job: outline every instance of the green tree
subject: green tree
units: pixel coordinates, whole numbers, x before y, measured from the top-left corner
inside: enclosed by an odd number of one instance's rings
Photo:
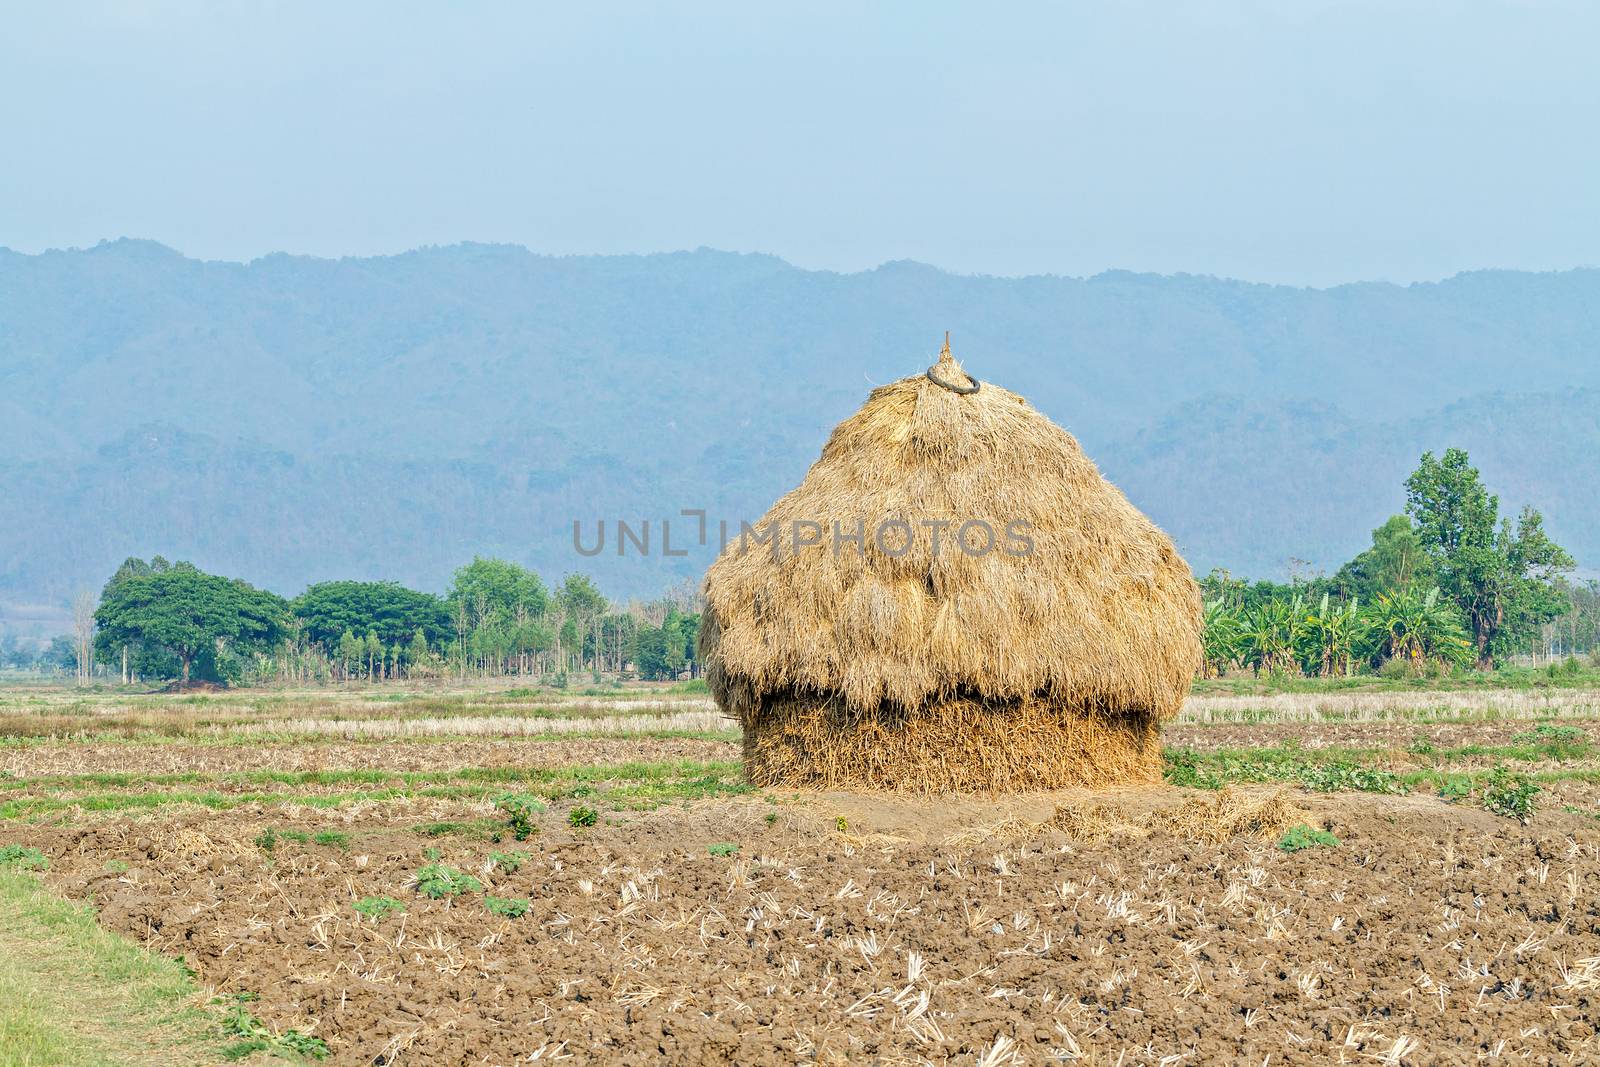
[[[679,628],[683,638],[685,663],[693,676],[698,674],[699,661],[698,646],[698,638],[701,622],[701,615],[697,613],[690,614],[686,613],[679,616]]]
[[[1432,560],[1424,550],[1410,519],[1403,514],[1393,516],[1372,532],[1372,545],[1347,563],[1335,574],[1331,584],[1341,597],[1372,602],[1379,594],[1431,588],[1436,584]]]
[[[427,638],[423,630],[419,628],[413,634],[404,656],[407,673],[417,672],[427,667],[430,663],[432,656]]]
[[[1496,659],[1567,608],[1557,581],[1575,565],[1572,557],[1545,534],[1540,513],[1525,507],[1515,523],[1499,516],[1499,497],[1488,493],[1465,451],[1451,448],[1440,458],[1425,452],[1418,468],[1407,480],[1407,512],[1415,524],[1418,540],[1433,564],[1441,590],[1458,607],[1467,622],[1478,667],[1488,669]]]
[[[273,593],[257,589],[243,581],[207,574],[188,564],[178,564],[165,571],[130,576],[110,587],[94,618],[112,646],[135,643],[164,648],[178,658],[182,682],[189,683],[196,660],[203,655],[215,656],[228,647],[235,654],[273,647],[287,632],[289,613],[287,602]]]
[[[585,655],[593,656],[597,667],[601,635],[600,624],[609,603],[589,577],[581,574],[568,574],[556,595],[567,618],[562,633],[563,643],[579,652],[580,666]]]
[[[374,679],[379,676],[384,660],[384,644],[375,632],[369,632],[364,639],[364,653],[366,661],[366,674],[369,679]]]
[[[456,570],[447,599],[450,603],[465,605],[469,611],[487,615],[492,611],[508,619],[515,616],[519,607],[531,615],[538,616],[546,612],[549,598],[545,585],[538,575],[515,563],[501,559],[474,557],[473,562]]]
[[[348,629],[342,633],[337,646],[337,656],[341,674],[347,679],[351,676],[351,664],[359,664],[364,654],[365,644],[363,640],[355,636],[354,632]]]
[[[179,659],[165,648],[131,640],[124,635],[113,634],[102,630],[96,636],[96,648],[103,658],[120,660],[122,678],[124,682],[131,682],[135,676],[154,677],[172,677],[180,672]],[[170,571],[174,565],[158,554],[148,562],[132,557],[125,560],[107,582],[100,597],[102,603],[111,598],[117,588],[130,579]]]
[[[634,637],[633,660],[641,678],[648,680],[661,680],[672,676],[669,662],[667,637],[662,627],[643,626],[636,631]]]
[[[373,633],[387,646],[406,643],[419,629],[431,643],[445,642],[452,631],[452,624],[447,607],[437,596],[407,588],[394,582],[329,581],[313,585],[292,602],[293,612],[302,621],[307,638],[331,652],[344,632]]]

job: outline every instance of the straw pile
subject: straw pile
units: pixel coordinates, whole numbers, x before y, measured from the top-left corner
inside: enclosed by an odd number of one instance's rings
[[[1177,713],[1200,660],[1201,609],[1196,583],[1169,539],[1104,479],[1073,438],[1012,393],[964,374],[947,344],[930,372],[876,389],[859,412],[839,425],[801,485],[778,501],[746,537],[732,540],[707,574],[700,646],[716,702],[742,724],[747,774],[756,785],[878,788],[913,792],[1024,790],[1159,780],[1158,722]]]

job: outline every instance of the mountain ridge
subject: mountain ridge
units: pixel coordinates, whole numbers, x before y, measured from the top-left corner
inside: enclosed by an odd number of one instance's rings
[[[1553,531],[1590,567],[1600,558],[1600,509],[1591,496],[1600,431],[1600,270],[1464,272],[1439,282],[1355,283],[1324,289],[1112,270],[1087,278],[957,275],[905,260],[850,274],[804,270],[769,254],[701,251],[628,256],[543,256],[516,245],[463,244],[336,260],[279,253],[243,263],[193,260],[155,242],[131,240],[33,255],[0,250],[0,494],[14,509],[0,520],[0,602],[61,602],[98,583],[128,553],[188,556],[292,594],[314,576],[389,577],[436,589],[474,552],[502,551],[548,571],[593,570],[615,595],[648,595],[694,570],[662,559],[588,561],[565,545],[571,519],[659,517],[698,507],[752,520],[801,477],[833,425],[859,407],[870,386],[923,370],[946,328],[972,373],[1017,391],[1073,433],[1134,502],[1171,530],[1193,565],[1271,576],[1293,557],[1330,570],[1363,546],[1369,530],[1404,502],[1400,482],[1423,448],[1465,443],[1507,505],[1541,506]]]

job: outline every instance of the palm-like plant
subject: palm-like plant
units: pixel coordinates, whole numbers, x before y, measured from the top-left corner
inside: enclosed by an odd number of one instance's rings
[[[1203,618],[1204,629],[1202,638],[1204,661],[1202,667],[1204,677],[1218,677],[1240,658],[1240,633],[1241,617],[1238,610],[1224,602],[1221,597],[1205,602]]]
[[[1423,597],[1411,592],[1380,594],[1369,615],[1369,623],[1381,658],[1403,660],[1420,673],[1423,662],[1430,659],[1454,665],[1465,664],[1471,657],[1471,644],[1457,615],[1441,598],[1439,589],[1435,588]]]
[[[1362,640],[1367,623],[1356,599],[1338,604],[1333,603],[1325,592],[1317,609],[1305,616],[1301,661],[1309,671],[1325,676],[1348,675],[1352,673],[1355,649]]]
[[[1240,658],[1258,672],[1281,673],[1295,665],[1297,648],[1304,634],[1306,615],[1303,596],[1297,594],[1290,601],[1268,600],[1245,612],[1239,628]]]

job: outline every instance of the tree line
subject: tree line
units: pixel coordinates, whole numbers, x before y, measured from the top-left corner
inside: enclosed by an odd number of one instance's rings
[[[74,603],[74,633],[40,650],[24,650],[13,637],[0,640],[0,667],[54,666],[134,680],[315,682],[442,677],[529,676],[562,678],[575,670],[664,680],[699,673],[696,648],[700,620],[696,595],[685,587],[649,603],[614,604],[583,574],[571,574],[554,588],[516,562],[480,557],[457,570],[442,597],[385,581],[334,580],[314,584],[293,599],[159,557],[126,560],[99,593]],[[1203,674],[1210,677],[1240,670],[1332,676],[1371,670],[1423,672],[1471,666],[1483,669],[1530,651],[1574,653],[1600,650],[1600,583],[1575,584],[1567,579],[1575,563],[1544,531],[1542,515],[1529,507],[1509,518],[1461,449],[1426,454],[1406,482],[1406,508],[1373,531],[1371,545],[1332,575],[1250,583],[1219,569],[1200,580],[1205,614]]]
[[[1330,676],[1374,670],[1420,673],[1469,666],[1487,670],[1513,656],[1542,648],[1573,653],[1600,649],[1600,584],[1575,585],[1566,578],[1575,565],[1571,556],[1547,536],[1539,511],[1525,507],[1514,519],[1500,514],[1499,498],[1489,492],[1464,451],[1452,448],[1439,457],[1427,452],[1406,482],[1406,509],[1372,532],[1372,545],[1329,577],[1298,578],[1290,583],[1248,582],[1217,570],[1201,580],[1205,617],[1203,674],[1213,677],[1233,670]]]
[[[291,601],[238,579],[204,572],[191,563],[129,559],[109,578],[92,613],[93,638],[73,647],[80,675],[86,673],[77,647],[89,647],[103,674],[116,673],[122,680],[173,679],[181,683],[315,682],[442,677],[522,676],[563,679],[571,671],[630,673],[648,679],[668,679],[699,672],[695,647],[700,619],[693,597],[680,590],[656,601],[617,606],[603,596],[587,576],[573,573],[552,589],[535,573],[511,561],[479,557],[456,571],[449,591],[441,597],[388,581],[333,580],[314,584]]]

